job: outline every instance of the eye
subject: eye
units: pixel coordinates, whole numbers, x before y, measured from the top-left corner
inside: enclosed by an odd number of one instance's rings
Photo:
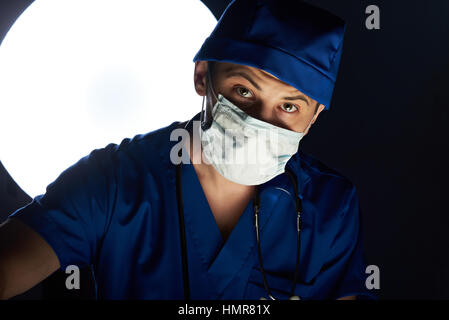
[[[298,107],[290,103],[283,103],[281,106],[281,108],[285,111],[289,113],[296,112],[294,111],[298,110]]]
[[[253,97],[253,95],[250,90],[244,87],[237,87],[236,89],[238,94],[243,97],[245,98],[249,98]]]

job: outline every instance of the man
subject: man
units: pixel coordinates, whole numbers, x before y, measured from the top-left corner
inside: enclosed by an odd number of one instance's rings
[[[0,229],[0,296],[7,299],[26,290],[44,279],[59,268],[90,265],[94,270],[98,299],[354,299],[358,296],[372,296],[364,286],[364,267],[357,198],[354,187],[347,179],[298,150],[299,143],[323,110],[329,107],[342,49],[344,25],[341,20],[325,11],[298,1],[265,1],[237,0],[229,5],[214,30],[195,57],[194,86],[198,94],[207,98],[206,110],[184,123],[175,122],[167,127],[96,150],[65,171],[48,187],[45,195],[37,196],[31,204],[15,212]],[[267,151],[261,155],[265,163],[245,161],[241,163],[226,162],[230,153],[242,150],[257,161],[254,146]],[[188,132],[189,144],[181,141],[181,158],[187,152],[188,162],[177,163],[178,141],[172,137],[183,128]],[[222,148],[231,128],[236,136],[245,138]],[[275,133],[274,139],[256,136],[261,133]]]

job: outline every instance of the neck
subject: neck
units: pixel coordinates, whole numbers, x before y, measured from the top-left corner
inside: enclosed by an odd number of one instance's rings
[[[191,139],[189,154],[190,160],[192,162],[198,177],[202,184],[210,187],[214,190],[229,195],[230,193],[247,194],[251,194],[255,191],[255,186],[249,186],[236,183],[225,178],[215,169],[213,165],[205,163],[202,159],[203,153],[200,140],[199,133],[197,130],[192,130],[193,125],[191,125],[189,131]],[[200,146],[196,148],[192,146]]]

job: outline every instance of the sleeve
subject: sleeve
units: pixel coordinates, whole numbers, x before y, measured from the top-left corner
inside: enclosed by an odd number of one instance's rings
[[[46,193],[35,197],[31,203],[19,209],[8,217],[20,220],[41,235],[54,250],[60,262],[60,268],[64,270],[69,265],[76,265],[80,267],[92,264],[99,243],[104,235],[109,213],[114,202],[116,186],[113,171],[113,163],[112,158],[116,146],[111,144],[102,149],[96,149],[63,172],[54,182],[47,186]]]
[[[341,214],[341,220],[335,240],[331,250],[331,257],[336,262],[335,267],[336,275],[338,279],[331,298],[338,299],[342,297],[356,295],[358,299],[362,300],[371,299],[378,299],[376,293],[366,287],[365,282],[368,275],[365,273],[366,269],[363,247],[363,235],[360,221],[361,219],[358,199],[355,187],[352,185],[348,192],[348,196]]]

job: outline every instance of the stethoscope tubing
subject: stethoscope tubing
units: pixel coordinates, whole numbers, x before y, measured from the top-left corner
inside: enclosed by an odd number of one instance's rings
[[[179,163],[176,168],[176,187],[178,214],[179,223],[180,231],[182,259],[183,280],[184,286],[184,300],[190,300],[190,283],[188,273],[188,261],[187,254],[186,237],[184,217],[182,194],[181,167],[181,163]]]
[[[181,170],[182,162],[176,165],[176,190],[178,213],[181,250],[184,290],[184,300],[190,300],[190,283],[188,269],[188,262],[186,240],[186,235],[184,217],[184,212],[182,194]],[[299,274],[300,250],[301,241],[300,240],[301,224],[302,202],[298,195],[298,188],[296,176],[294,174],[289,168],[285,168],[285,172],[289,178],[294,190],[295,196],[295,205],[297,216],[297,241],[296,264],[294,276],[291,291],[291,296],[294,296],[294,292]],[[256,192],[253,199],[254,217],[254,225],[256,232],[257,247],[259,263],[265,289],[269,298],[275,300],[274,296],[271,293],[265,273],[260,244],[259,214],[260,206],[260,196],[258,186],[256,186]],[[187,128],[189,121],[185,127]]]

